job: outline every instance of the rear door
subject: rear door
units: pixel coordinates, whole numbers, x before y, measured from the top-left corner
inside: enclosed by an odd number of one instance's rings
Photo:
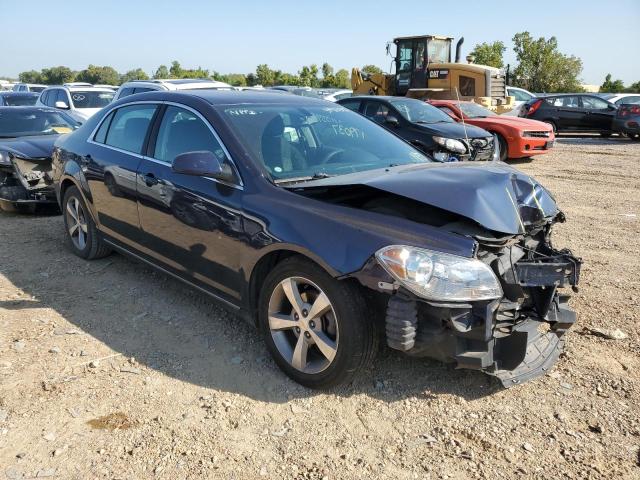
[[[140,230],[138,214],[136,184],[136,175],[148,137],[151,123],[160,105],[152,103],[136,103],[123,106],[114,110],[105,117],[89,140],[89,151],[85,158],[86,177],[89,185],[101,230],[122,243],[138,248],[140,241]]]
[[[607,132],[612,130],[612,124],[616,111],[615,107],[599,97],[585,95],[580,97],[582,103],[582,107],[585,113],[583,129],[591,131]]]
[[[236,184],[222,183],[212,178],[174,173],[171,166],[176,156],[193,151],[210,151],[237,173],[228,153],[208,122],[199,112],[187,106],[166,105],[162,118],[157,120],[153,136],[155,140],[149,147],[148,154],[139,165],[137,179],[138,205],[145,252],[164,265],[167,270],[211,291],[234,304],[239,298],[242,283],[239,252],[243,241],[247,242],[246,222],[241,212],[242,186],[238,175]]]
[[[555,108],[557,117],[556,124],[559,130],[580,130],[584,128],[584,120],[585,113],[581,106],[581,105],[578,95],[574,96],[562,96],[549,99],[552,103],[552,106]]]

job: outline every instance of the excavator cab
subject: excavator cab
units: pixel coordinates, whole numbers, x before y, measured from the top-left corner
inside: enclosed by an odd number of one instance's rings
[[[405,96],[410,89],[423,89],[427,87],[429,75],[438,74],[438,70],[429,71],[429,64],[444,64],[451,63],[451,45],[454,38],[428,35],[427,36],[405,37],[400,37],[393,40],[396,47],[395,68],[396,66],[395,85],[396,95]]]

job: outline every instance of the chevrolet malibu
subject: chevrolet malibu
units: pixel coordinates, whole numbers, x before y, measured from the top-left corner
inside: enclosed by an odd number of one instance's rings
[[[119,250],[205,292],[257,326],[277,364],[291,379],[315,389],[346,382],[373,360],[380,340],[409,355],[430,357],[495,376],[507,387],[546,373],[563,350],[564,336],[577,317],[567,304],[567,288],[578,284],[581,261],[567,249],[556,250],[551,242],[552,226],[566,219],[549,192],[534,179],[501,162],[465,163],[438,163],[382,127],[341,106],[305,97],[249,92],[192,91],[134,94],[108,106],[73,133],[58,139],[53,156],[53,174],[70,249],[89,261]]]

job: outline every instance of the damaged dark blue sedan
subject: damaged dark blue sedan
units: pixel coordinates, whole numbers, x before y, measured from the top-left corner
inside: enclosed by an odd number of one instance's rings
[[[303,97],[237,92],[196,91],[187,93],[157,92],[129,96],[105,108],[73,133],[58,139],[53,156],[53,174],[70,248],[83,259],[99,258],[115,250],[135,257],[211,295],[258,326],[275,361],[287,375],[307,387],[320,388],[345,382],[373,360],[380,340],[410,355],[430,357],[497,376],[507,387],[548,372],[562,351],[565,333],[577,318],[567,305],[567,287],[577,286],[581,262],[568,249],[556,250],[551,243],[552,225],[565,219],[551,195],[532,178],[501,162],[440,164],[376,124],[343,107]]]

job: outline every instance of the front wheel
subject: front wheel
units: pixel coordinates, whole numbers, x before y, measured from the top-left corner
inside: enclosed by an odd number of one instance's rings
[[[264,282],[259,301],[259,324],[268,348],[276,363],[290,378],[309,388],[326,388],[347,382],[362,368],[371,363],[377,350],[378,337],[375,322],[368,310],[360,288],[350,283],[334,279],[318,266],[302,258],[293,257],[278,264],[269,274]]]
[[[496,134],[500,150],[500,161],[504,162],[507,161],[508,157],[508,144],[506,140],[502,135],[498,134]]]
[[[554,134],[554,136],[557,135],[557,128],[556,124],[552,121],[551,120],[547,120],[542,123],[544,123],[548,124],[551,128]]]
[[[66,236],[66,241],[73,253],[82,258],[89,260],[101,258],[111,253],[110,248],[104,244],[103,240],[99,236],[95,223],[89,213],[85,202],[77,187],[73,186],[66,189],[63,199],[63,213]]]

